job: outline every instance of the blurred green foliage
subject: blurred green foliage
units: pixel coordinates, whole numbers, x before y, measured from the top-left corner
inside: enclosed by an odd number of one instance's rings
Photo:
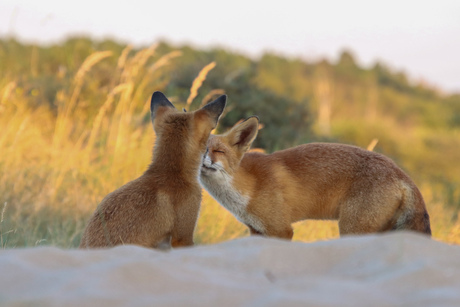
[[[326,60],[310,61],[267,53],[256,59],[232,51],[219,48],[201,50],[186,46],[174,46],[160,41],[153,57],[145,65],[150,66],[168,52],[180,50],[182,55],[169,62],[155,84],[150,84],[151,92],[145,93],[146,100],[154,90],[161,90],[181,108],[190,93],[190,86],[200,70],[213,60],[218,64],[208,75],[191,107],[195,109],[212,98],[208,95],[211,91],[219,89],[229,96],[228,108],[219,125],[219,132],[224,131],[241,119],[258,114],[263,127],[254,146],[263,148],[269,152],[312,141],[331,141],[347,143],[365,147],[375,138],[379,140],[375,150],[390,156],[409,173],[417,183],[426,182],[449,194],[449,204],[460,207],[459,189],[460,181],[460,94],[448,94],[426,84],[409,79],[404,72],[395,71],[381,62],[367,68],[359,67],[350,51],[344,51],[335,64]],[[113,56],[101,62],[89,73],[94,82],[86,84],[82,91],[84,110],[88,117],[94,117],[106,92],[98,89],[111,88],[110,77],[126,45],[109,40],[97,41],[79,37],[69,39],[57,45],[41,46],[20,43],[14,39],[0,39],[0,89],[13,80],[32,106],[47,105],[55,109],[59,102],[57,98],[60,90],[70,87],[76,72],[87,57],[94,52],[109,50],[113,52]],[[326,124],[330,127],[327,133],[318,128],[320,118],[319,114],[322,106],[326,107],[329,113]],[[129,53],[137,52],[134,47]]]

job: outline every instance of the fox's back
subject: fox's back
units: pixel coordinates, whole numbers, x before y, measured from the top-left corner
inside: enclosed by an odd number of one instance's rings
[[[360,181],[360,178],[379,177],[386,180],[401,179],[409,179],[407,175],[390,159],[378,153],[373,152],[354,146],[342,144],[324,143],[311,143],[297,146],[289,149],[278,151],[272,154],[265,154],[254,152],[250,152],[245,154],[241,162],[241,167],[253,170],[266,168],[268,170],[281,166],[296,178],[304,180],[318,181],[318,184],[337,184],[343,181]]]
[[[312,175],[327,178],[334,181],[341,180],[358,179],[364,177],[386,176],[407,177],[393,161],[381,154],[350,145],[329,143],[313,143],[302,145],[289,149],[276,152],[271,155],[273,159],[277,160],[284,164],[288,169],[299,176],[306,175]]]

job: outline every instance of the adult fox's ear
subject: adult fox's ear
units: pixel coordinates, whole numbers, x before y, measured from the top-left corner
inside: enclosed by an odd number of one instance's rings
[[[227,97],[227,95],[221,95],[220,97],[204,106],[201,110],[203,110],[207,112],[214,120],[216,125],[226,105]]]
[[[233,146],[238,146],[241,150],[246,151],[249,149],[256,137],[258,132],[259,120],[258,116],[252,116],[247,119],[241,123],[233,127],[229,132],[232,139]]]
[[[174,105],[168,100],[164,94],[158,91],[157,91],[153,93],[151,100],[150,108],[151,110],[151,117],[152,121],[154,120],[157,115],[159,107],[166,107],[175,109]]]

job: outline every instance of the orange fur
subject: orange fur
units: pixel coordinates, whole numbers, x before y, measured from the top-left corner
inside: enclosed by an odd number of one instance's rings
[[[201,185],[218,201],[249,227],[251,233],[290,239],[293,234],[291,223],[306,219],[338,219],[340,235],[370,233],[401,229],[412,230],[431,235],[429,218],[422,195],[411,179],[390,159],[380,154],[344,144],[318,143],[307,144],[269,154],[247,151],[257,135],[258,118],[252,117],[222,135],[211,136],[208,141],[208,150],[203,162],[200,178]]]
[[[214,129],[226,103],[226,96],[222,96],[195,112],[185,113],[179,112],[162,93],[156,92],[152,95],[151,108],[151,114],[156,137],[153,160],[146,172],[138,178],[128,183],[106,196],[102,201],[89,221],[81,240],[80,248],[108,247],[121,244],[133,244],[156,248],[163,248],[193,245],[193,235],[201,200],[201,188],[197,179],[201,162],[201,158],[206,149],[206,145],[210,132]]]

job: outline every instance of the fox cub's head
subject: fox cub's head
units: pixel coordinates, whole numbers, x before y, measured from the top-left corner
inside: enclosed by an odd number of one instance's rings
[[[224,134],[218,135],[211,135],[208,141],[207,149],[201,169],[201,176],[214,176],[221,173],[232,176],[238,167],[245,152],[247,152],[257,135],[259,122],[258,118],[254,116],[234,126],[234,127]]]
[[[157,144],[164,144],[173,149],[175,155],[182,156],[182,155],[199,154],[198,157],[202,155],[206,149],[206,144],[211,131],[216,127],[219,118],[223,111],[226,104],[227,96],[223,95],[206,105],[202,108],[193,112],[182,112],[177,110],[171,102],[167,99],[163,93],[157,91],[153,93],[151,100],[151,117],[156,136],[156,140]]]

